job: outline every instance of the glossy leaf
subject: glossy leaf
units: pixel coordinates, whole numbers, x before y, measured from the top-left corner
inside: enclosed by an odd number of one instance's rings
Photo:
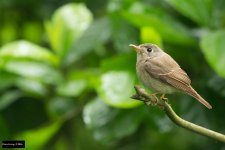
[[[88,53],[92,50],[97,46],[104,44],[105,42],[109,40],[111,33],[111,26],[110,22],[108,18],[100,18],[92,23],[88,29],[84,32],[80,38],[76,41],[68,54],[65,59],[65,65],[69,65],[75,62],[76,61],[81,59],[84,55]],[[103,28],[104,30],[104,32],[100,32]]]
[[[92,101],[89,102],[85,107],[83,113],[83,118],[86,125],[90,128],[95,128],[103,126],[108,122],[114,118],[118,113],[118,110],[116,109],[114,109],[106,105],[103,101],[98,98],[97,98]]]
[[[90,89],[94,89],[95,85],[96,84],[97,84],[99,76],[100,76],[100,72],[98,68],[87,68],[89,69],[81,70],[70,70],[72,71],[68,73],[68,82],[71,81],[82,81],[83,83],[85,82],[84,86],[83,87]],[[84,89],[80,91],[82,91],[85,89],[81,88]]]
[[[1,65],[1,68],[7,71],[24,77],[36,79],[43,81],[44,81],[47,83],[54,83],[60,80],[61,77],[59,73],[55,70],[49,66],[44,64],[30,61],[17,61],[13,60]]]
[[[29,93],[39,96],[45,96],[48,92],[48,87],[43,83],[37,80],[28,78],[21,78],[17,79],[16,83],[15,83],[18,88],[19,86],[19,88],[27,93]]]
[[[54,14],[51,21],[46,22],[46,27],[48,36],[52,47],[60,56],[64,56],[64,54],[66,54],[73,44],[83,33],[88,27],[90,24],[92,20],[92,15],[91,13],[84,4],[78,3],[70,3],[59,8]]]
[[[34,44],[27,41],[22,40],[20,41],[12,42],[5,45],[0,49],[0,58],[1,60],[20,59],[27,59],[31,60],[48,62],[49,64],[58,65],[59,61],[57,57],[57,56],[52,53],[47,49]]]
[[[132,108],[141,104],[139,101],[136,101],[130,98],[130,97],[134,92],[133,87],[135,82],[135,78],[134,75],[129,72],[125,71],[110,71],[108,72],[107,72],[100,77],[100,84],[98,84],[96,88],[97,88],[98,95],[100,96],[103,101],[109,105],[120,108]]]
[[[201,25],[207,26],[210,25],[211,22],[208,20],[211,20],[212,14],[212,7],[213,1],[211,0],[186,0],[181,2],[180,0],[165,0],[170,4],[178,11],[187,17],[191,19]]]
[[[131,110],[122,110],[114,109],[108,106],[104,103],[98,98],[94,99],[96,100],[90,102],[85,106],[83,114],[83,118],[85,123],[93,132],[95,139],[105,144],[118,140],[129,135],[130,135],[135,132],[141,121],[142,121],[144,112],[141,108]]]
[[[22,96],[22,93],[18,91],[9,91],[1,95],[0,100],[0,111],[6,108],[11,104],[17,100]]]
[[[87,81],[85,80],[70,80],[66,82],[65,82],[58,86],[57,91],[60,94],[58,95],[67,96],[77,96],[81,94],[85,89],[87,86]]]
[[[219,30],[217,31],[211,31],[206,34],[202,37],[200,45],[203,53],[207,61],[214,70],[221,76],[225,78],[225,57],[225,45],[224,41],[225,37],[225,30]]]
[[[172,17],[162,10],[158,8],[148,7],[146,7],[138,3],[136,3],[131,7],[130,11],[125,11],[123,12],[123,16],[130,22],[134,25],[140,28],[145,27],[151,27],[157,31],[165,41],[172,43],[180,44],[185,45],[191,45],[195,44],[195,42],[193,38],[187,28]]]

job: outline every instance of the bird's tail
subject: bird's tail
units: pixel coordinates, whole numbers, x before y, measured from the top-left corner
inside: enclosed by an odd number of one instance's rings
[[[212,106],[203,98],[191,87],[190,86],[190,90],[187,91],[188,94],[196,99],[205,106],[209,109],[212,109]]]

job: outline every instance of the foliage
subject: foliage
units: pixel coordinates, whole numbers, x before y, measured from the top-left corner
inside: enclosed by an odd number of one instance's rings
[[[225,46],[223,41],[225,37],[225,4],[223,0],[164,0],[137,1],[135,0],[81,1],[82,3],[72,2],[68,0],[64,4],[60,1],[53,2],[39,1],[31,4],[24,0],[17,7],[18,1],[13,0],[9,1],[0,1],[0,7],[4,12],[1,16],[0,42],[1,46],[0,53],[0,139],[12,139],[25,140],[27,149],[152,149],[223,149],[224,145],[179,128],[168,120],[161,110],[146,107],[140,102],[132,100],[130,96],[134,93],[133,85],[140,84],[136,77],[135,70],[136,55],[127,45],[151,42],[159,45],[175,58],[192,79],[194,88],[213,105],[213,110],[209,111],[193,99],[183,94],[176,94],[169,96],[169,100],[180,116],[190,121],[220,132],[224,131],[224,115],[225,65]],[[30,13],[25,13],[20,10],[25,10]]]

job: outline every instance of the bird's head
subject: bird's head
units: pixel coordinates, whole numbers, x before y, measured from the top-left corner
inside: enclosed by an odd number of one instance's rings
[[[140,57],[144,57],[142,58],[146,57],[153,58],[158,56],[162,54],[163,53],[160,53],[164,51],[160,49],[157,45],[148,43],[146,44],[142,44],[137,46],[132,44],[128,45],[133,48],[135,48],[133,49],[137,52],[137,56]]]

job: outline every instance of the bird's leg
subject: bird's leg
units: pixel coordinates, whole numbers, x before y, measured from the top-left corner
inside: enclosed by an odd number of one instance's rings
[[[147,105],[153,105],[153,106],[157,105],[157,104],[159,100],[156,95],[159,93],[148,94],[148,93],[143,89],[138,86],[135,85],[134,87],[136,92],[136,94],[131,96],[132,99],[136,99],[142,101]]]
[[[160,101],[161,100],[167,101],[169,99],[165,97],[165,94],[161,94],[163,95],[160,97]]]

